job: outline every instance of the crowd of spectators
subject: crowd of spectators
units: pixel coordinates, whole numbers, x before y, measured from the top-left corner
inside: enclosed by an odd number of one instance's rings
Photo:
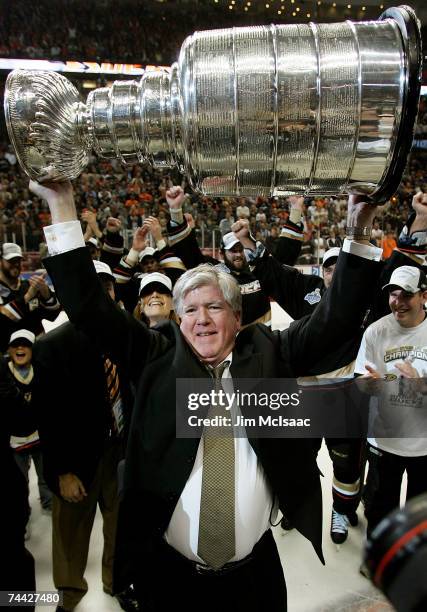
[[[245,7],[235,5],[230,11],[227,4],[210,0],[197,0],[177,2],[173,0],[145,0],[139,3],[132,0],[56,0],[54,11],[50,0],[39,0],[31,5],[25,0],[0,0],[0,57],[107,62],[118,62],[168,65],[177,59],[179,51],[185,38],[197,30],[212,29],[212,23],[217,28],[287,22],[291,17],[287,11],[280,17],[276,10],[262,2],[245,3]],[[351,11],[331,3],[317,3],[310,13],[310,17],[319,22],[328,21],[342,21],[347,18],[356,19],[376,19],[380,12],[377,6],[353,7]],[[294,16],[297,23],[309,19],[304,11]]]
[[[133,2],[129,0],[114,1],[110,0],[99,0],[89,3],[83,0],[57,0],[54,11],[50,0],[40,0],[30,6],[25,0],[0,0],[0,57],[63,60],[117,62],[148,64],[169,64],[177,59],[180,47],[185,38],[196,30],[211,28],[213,17],[219,28],[225,25],[224,18],[229,20],[230,16],[209,3],[193,3],[189,7],[174,2],[162,1]],[[165,35],[165,23],[167,19],[167,35]],[[62,19],[57,19],[60,10]]]
[[[125,240],[125,246],[129,245],[134,230],[142,224],[145,218],[152,215],[158,217],[161,226],[165,231],[168,219],[168,209],[165,205],[165,192],[171,184],[181,184],[188,193],[185,209],[193,217],[200,246],[206,250],[219,248],[221,236],[229,231],[232,223],[240,218],[249,218],[252,234],[259,240],[266,242],[273,251],[283,226],[289,217],[287,198],[214,198],[199,196],[188,190],[184,179],[175,171],[155,170],[147,166],[136,166],[124,168],[114,160],[103,160],[93,157],[87,168],[74,182],[77,206],[80,214],[87,210],[95,211],[100,229],[104,229],[108,217],[113,216],[120,219]],[[4,143],[0,148],[0,240],[18,242],[27,252],[43,250],[43,227],[51,223],[47,204],[28,191],[28,179],[19,166],[11,146]],[[321,259],[324,251],[331,246],[338,246],[345,232],[346,196],[305,198],[303,211],[304,223],[304,242],[299,264],[317,264]],[[390,252],[410,209],[411,198],[417,189],[427,191],[427,172],[424,156],[414,150],[406,173],[396,194],[386,206],[381,217],[375,225],[373,238]]]

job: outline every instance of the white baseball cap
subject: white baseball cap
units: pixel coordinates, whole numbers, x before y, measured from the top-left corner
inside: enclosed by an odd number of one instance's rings
[[[332,247],[324,253],[322,263],[322,264],[324,268],[327,264],[328,260],[332,259],[333,258],[338,258],[339,255],[341,251],[341,247]]]
[[[415,294],[419,291],[423,291],[427,290],[426,274],[420,268],[405,265],[397,268],[392,273],[389,283],[383,286],[383,289],[392,286],[398,287],[409,293]]]
[[[142,290],[148,285],[153,283],[157,283],[161,284],[167,288],[170,293],[172,293],[172,283],[171,279],[167,276],[161,273],[157,272],[153,272],[143,276],[140,283],[139,294],[141,294]]]
[[[98,274],[104,274],[110,276],[114,281],[114,276],[111,269],[109,265],[104,262],[96,260],[93,261],[95,269]]]
[[[233,232],[229,232],[225,234],[224,234],[222,238],[222,242],[221,244],[222,248],[226,250],[230,250],[233,246],[240,242],[239,240]]]
[[[18,341],[16,340],[24,339],[33,344],[35,340],[35,336],[34,333],[26,329],[21,329],[12,333],[9,340],[9,346],[14,342]]]
[[[1,254],[3,259],[8,260],[19,257],[19,258],[23,258],[22,251],[21,247],[18,245],[14,243],[4,243],[1,250]]]
[[[90,244],[97,248],[99,248],[99,244],[97,239],[93,237],[91,237],[87,240],[86,240],[85,244],[88,245]]]
[[[157,250],[155,248],[148,246],[140,252],[139,257],[139,259],[140,263],[143,259],[143,258],[148,256],[153,257]]]

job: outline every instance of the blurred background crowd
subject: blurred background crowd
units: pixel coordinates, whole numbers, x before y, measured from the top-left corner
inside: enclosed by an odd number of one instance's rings
[[[95,212],[100,230],[104,229],[108,216],[120,218],[126,248],[130,245],[132,233],[149,216],[158,217],[161,227],[166,230],[169,209],[165,204],[165,191],[171,184],[181,184],[187,192],[185,211],[193,216],[199,245],[208,253],[216,250],[219,246],[221,235],[230,231],[231,224],[239,218],[248,218],[253,235],[267,244],[273,252],[282,228],[289,216],[287,198],[213,198],[200,196],[191,192],[183,178],[175,171],[155,170],[147,166],[122,167],[117,161],[103,160],[93,157],[87,168],[74,182],[78,209],[81,214],[88,210]],[[39,267],[39,255],[44,256],[44,238],[42,228],[51,222],[47,204],[28,191],[28,179],[21,169],[11,146],[5,141],[0,147],[0,242],[17,242],[28,253],[27,265],[31,270]],[[346,196],[338,197],[304,198],[304,242],[298,264],[318,264],[327,248],[339,245],[345,233]],[[412,196],[418,190],[427,191],[427,175],[426,152],[421,149],[414,149],[405,174],[398,191],[385,206],[383,213],[374,227],[373,238],[385,249],[385,258],[392,252],[396,239],[407,217]],[[424,129],[427,125],[426,101],[422,100]]]
[[[101,0],[58,0],[54,6],[47,0],[39,0],[30,7],[25,0],[0,0],[0,59],[34,59],[88,62],[136,62],[140,65],[169,65],[176,60],[183,40],[195,30],[246,25],[313,21],[320,22],[377,18],[388,5],[327,3],[320,0],[291,0],[292,5],[275,6],[273,2],[205,0],[174,2],[170,0],[149,0],[145,2]],[[289,214],[287,198],[206,198],[192,193],[181,176],[176,171],[158,171],[146,166],[123,167],[117,162],[94,158],[74,184],[79,212],[94,211],[101,231],[110,215],[120,219],[126,248],[130,245],[132,232],[150,215],[158,217],[162,228],[166,227],[168,216],[164,193],[170,184],[181,184],[188,193],[185,210],[193,216],[199,245],[208,252],[217,250],[222,235],[229,231],[232,223],[240,217],[249,218],[253,235],[266,242],[272,251]],[[51,223],[47,205],[28,191],[28,179],[21,170],[9,142],[3,118],[0,122],[0,242],[17,242],[27,254],[25,264],[30,270],[40,267],[39,254],[44,255],[42,227]],[[410,201],[417,190],[427,191],[427,95],[421,98],[413,150],[399,190],[386,206],[374,230],[373,239],[384,248],[385,258],[393,250],[396,238],[407,217]],[[344,234],[346,201],[344,197],[305,198],[304,209],[304,243],[298,263],[316,265],[321,261],[325,249],[339,244]],[[96,74],[67,75],[85,98],[90,88],[110,84],[114,78],[132,78],[121,74],[114,77],[100,72]],[[4,67],[0,72],[0,99],[2,99],[7,71]],[[416,9],[420,17],[425,9],[417,5]]]

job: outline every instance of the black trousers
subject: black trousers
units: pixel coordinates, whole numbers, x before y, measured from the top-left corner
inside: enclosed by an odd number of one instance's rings
[[[185,612],[264,612],[283,612],[287,610],[286,586],[278,551],[270,529],[254,547],[250,561],[224,574],[198,574],[195,564],[185,558],[163,541],[148,568],[141,577],[140,588],[136,585],[141,609],[145,612],[169,612],[173,610],[185,610]]]
[[[399,507],[402,478],[406,469],[408,479],[407,492],[407,500],[423,493],[427,492],[427,456],[411,457],[405,457],[381,450],[368,444],[368,453],[369,468],[367,480],[367,487],[369,494],[365,500],[365,515],[368,522],[367,531],[368,535],[383,518],[390,512]]]
[[[332,488],[333,506],[334,510],[342,514],[349,514],[356,511],[360,501],[360,485],[363,479],[364,467],[364,455],[365,439],[351,438],[346,439],[330,438],[325,438],[325,442],[333,465],[333,479]],[[322,438],[314,440],[313,444],[314,452],[317,454],[321,448]]]

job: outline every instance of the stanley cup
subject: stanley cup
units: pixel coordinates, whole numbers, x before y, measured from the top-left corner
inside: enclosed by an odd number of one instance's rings
[[[8,77],[5,96],[5,113],[9,135],[22,166],[30,177],[41,182],[76,178],[86,166],[91,149],[104,158],[118,158],[123,164],[148,163],[156,167],[178,167],[188,178],[193,189],[207,195],[273,196],[359,193],[380,201],[392,196],[400,181],[411,145],[419,97],[422,60],[420,26],[412,8],[403,6],[386,10],[377,21],[249,27],[197,32],[184,41],[178,61],[168,70],[146,71],[140,81],[116,81],[111,88],[94,89],[83,104],[76,89],[65,77],[53,72],[13,71]]]

